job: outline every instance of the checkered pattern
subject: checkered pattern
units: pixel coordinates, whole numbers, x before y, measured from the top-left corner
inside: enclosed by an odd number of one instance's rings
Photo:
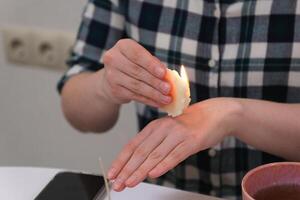
[[[192,103],[215,97],[235,97],[270,100],[277,102],[300,103],[300,1],[294,0],[165,0],[111,0],[90,0],[86,7],[75,47],[69,63],[71,67],[57,86],[61,89],[66,80],[75,74],[85,71],[96,71],[103,67],[102,56],[105,51],[110,48],[120,39],[126,37],[132,38],[141,44],[171,68],[178,69],[180,64],[186,65],[191,84]],[[258,151],[233,137],[228,137],[218,145],[190,157],[161,178],[151,181],[155,183],[174,186],[178,188],[227,198],[238,199],[241,195],[240,185],[242,178],[248,170],[265,163],[284,160],[277,157]],[[137,113],[141,130],[149,122],[164,115],[156,109],[137,103]]]

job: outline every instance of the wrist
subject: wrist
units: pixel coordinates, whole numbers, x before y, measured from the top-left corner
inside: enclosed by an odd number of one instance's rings
[[[114,102],[111,95],[108,87],[108,83],[105,80],[104,73],[104,69],[102,70],[100,70],[95,73],[93,73],[92,78],[93,83],[95,83],[94,88],[94,93],[97,99],[101,101],[103,101],[109,104],[113,104],[119,106],[121,105],[119,104]]]
[[[236,136],[238,133],[243,120],[243,116],[244,110],[243,105],[241,101],[241,99],[235,98],[219,98],[222,104],[223,104],[222,108],[223,112],[221,119],[224,129],[224,136]]]

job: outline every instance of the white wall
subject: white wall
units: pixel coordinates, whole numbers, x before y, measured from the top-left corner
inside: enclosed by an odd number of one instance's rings
[[[84,135],[79,133],[68,125],[61,112],[59,97],[55,89],[56,83],[61,76],[61,72],[49,71],[30,67],[18,66],[6,62],[4,56],[2,38],[1,36],[0,43],[0,165],[41,166],[84,170],[94,172],[99,172],[97,157],[101,155],[107,167],[127,140],[136,133],[136,119],[134,113],[134,106],[131,104],[126,106],[122,109],[121,116],[117,126],[108,133],[100,135]],[[79,23],[82,10],[86,0],[0,0],[0,28],[4,25],[21,25],[43,27],[50,29],[57,29],[69,31],[76,31]]]

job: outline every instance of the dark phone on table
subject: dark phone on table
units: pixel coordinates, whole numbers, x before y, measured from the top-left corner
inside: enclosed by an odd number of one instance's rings
[[[34,200],[99,200],[104,198],[106,194],[105,189],[104,180],[102,176],[91,175],[87,174],[70,172],[61,172],[56,175],[41,192]]]

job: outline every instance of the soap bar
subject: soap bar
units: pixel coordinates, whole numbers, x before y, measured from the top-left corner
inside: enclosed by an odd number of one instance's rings
[[[181,77],[179,74],[176,70],[173,70],[167,69],[166,78],[165,76],[166,81],[170,83],[171,87],[171,90],[170,95],[172,98],[172,102],[169,104],[162,107],[161,108],[162,111],[167,112],[169,116],[175,117],[181,115],[183,112],[185,108],[187,108],[190,103],[191,100],[190,95],[190,91],[188,79],[183,67],[182,66],[181,73]]]

